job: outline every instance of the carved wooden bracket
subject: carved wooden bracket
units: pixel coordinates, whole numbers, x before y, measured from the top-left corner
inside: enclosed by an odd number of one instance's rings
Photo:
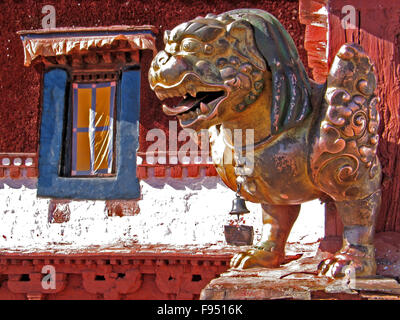
[[[115,272],[108,272],[101,274],[96,270],[83,271],[82,276],[82,283],[83,287],[87,292],[95,294],[102,294],[105,299],[120,299],[121,294],[131,294],[137,291],[141,287],[142,283],[141,274],[138,269],[134,268],[133,269],[129,269],[124,272],[117,273]]]
[[[96,248],[94,252],[85,251],[79,252],[72,251],[67,254],[59,252],[5,253],[0,258],[0,300],[9,299],[139,299],[198,299],[201,291],[210,281],[228,269],[230,259],[238,249],[225,248],[216,250],[196,247],[187,247],[179,249],[160,245],[133,245],[130,249],[102,248]],[[42,282],[46,274],[42,272],[43,266],[53,266],[55,273],[55,288],[44,288]]]
[[[157,29],[152,26],[110,26],[112,27],[68,28],[63,28],[32,30],[18,31],[23,43],[25,58],[24,66],[29,66],[34,60],[43,62],[47,66],[61,66],[65,67],[72,66],[74,70],[81,69],[104,68],[121,64],[126,65],[139,64],[139,50],[144,50],[148,49],[156,53],[155,36]]]

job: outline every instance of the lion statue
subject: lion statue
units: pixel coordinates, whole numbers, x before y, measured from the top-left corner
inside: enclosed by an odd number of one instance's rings
[[[377,110],[378,98],[374,94],[376,83],[373,64],[360,46],[353,44],[344,44],[336,55],[325,85],[318,84],[309,79],[292,39],[277,19],[265,11],[253,9],[238,9],[218,15],[207,15],[179,25],[164,35],[165,48],[154,57],[149,72],[149,81],[152,89],[160,100],[177,97],[183,98],[176,106],[164,104],[163,111],[168,115],[176,116],[183,128],[190,128],[198,132],[208,128],[210,135],[212,157],[218,173],[226,185],[246,200],[262,204],[263,233],[259,243],[245,252],[236,254],[231,261],[232,268],[277,267],[284,261],[286,240],[299,213],[301,203],[317,198],[333,200],[344,225],[342,248],[332,257],[321,262],[318,268],[320,274],[335,277],[343,276],[348,265],[353,267],[358,276],[370,276],[376,273],[373,239],[375,222],[381,199],[381,168],[377,155],[379,116]],[[231,131],[253,129],[253,143],[249,146],[243,138],[239,147],[233,146]],[[247,157],[236,154],[246,149],[253,151],[253,162],[243,161]],[[234,160],[229,163],[221,160],[230,153]]]

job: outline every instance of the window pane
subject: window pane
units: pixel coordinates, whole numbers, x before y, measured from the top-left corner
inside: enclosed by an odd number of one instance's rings
[[[108,174],[112,173],[113,163],[113,139],[115,86],[115,82],[105,82],[101,83],[73,83],[73,135],[72,158],[72,168],[71,175],[85,175]]]
[[[95,120],[95,126],[97,127],[101,127],[108,126],[110,121],[110,103],[111,87],[109,86],[107,87],[101,88],[97,88],[96,91],[96,97]]]
[[[78,132],[76,136],[77,136],[76,147],[77,148],[76,153],[76,171],[82,172],[83,171],[88,172],[86,173],[87,175],[90,171],[90,154],[89,137],[89,133],[87,132]]]
[[[77,117],[77,127],[80,128],[87,128],[89,127],[89,123],[90,111],[92,103],[91,99],[92,95],[92,89],[86,89],[82,88],[78,90],[78,94],[77,96],[78,100]]]
[[[107,129],[107,131],[103,131],[95,132],[95,139],[94,152],[95,156],[94,167],[94,171],[102,173],[112,173],[107,170],[110,166],[109,165],[109,161],[113,162],[112,161],[112,156],[109,151],[111,151],[109,147],[110,143],[110,133]]]

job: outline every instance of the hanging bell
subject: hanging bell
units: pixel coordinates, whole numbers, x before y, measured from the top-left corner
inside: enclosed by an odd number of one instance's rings
[[[246,206],[245,200],[237,194],[235,199],[233,200],[232,205],[232,209],[229,213],[229,214],[234,215],[238,215],[243,214],[250,213]]]

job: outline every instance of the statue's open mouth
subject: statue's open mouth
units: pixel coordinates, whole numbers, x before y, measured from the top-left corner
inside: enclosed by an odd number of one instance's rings
[[[175,106],[168,106],[167,104],[163,104],[163,111],[168,115],[177,116],[183,127],[189,126],[199,119],[208,119],[214,116],[215,111],[220,103],[226,96],[225,90],[212,91],[186,92],[183,96],[178,93],[180,92],[169,89],[168,91],[160,90],[155,90],[161,101],[166,98],[183,97],[181,101]],[[210,90],[214,90],[218,88],[213,88]]]

